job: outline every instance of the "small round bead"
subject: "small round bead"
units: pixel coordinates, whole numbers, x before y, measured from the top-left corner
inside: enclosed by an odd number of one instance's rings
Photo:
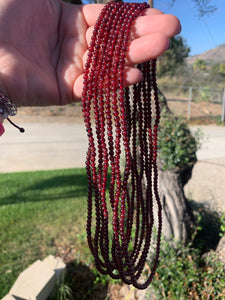
[[[104,7],[94,28],[84,73],[84,86],[82,94],[82,110],[87,131],[89,146],[86,163],[88,183],[88,198],[87,231],[88,243],[95,260],[97,269],[104,274],[108,274],[114,278],[120,278],[125,282],[139,288],[146,288],[152,279],[158,262],[162,221],[161,206],[158,194],[157,155],[157,133],[160,114],[157,85],[155,77],[156,71],[156,60],[139,66],[144,78],[143,83],[138,84],[133,87],[133,103],[130,102],[129,89],[124,89],[124,71],[126,59],[126,52],[130,41],[131,25],[134,19],[144,11],[148,4],[125,3],[119,2],[111,2]],[[148,252],[151,238],[153,222],[153,196],[155,197],[158,208],[159,221],[155,263],[152,267],[152,271],[145,283],[141,284],[137,282],[143,270]],[[113,230],[113,239],[111,245],[109,241],[109,206],[113,214],[111,221]],[[137,227],[134,231],[133,251],[129,252],[128,247],[131,241],[133,223]],[[123,173],[120,164],[124,150],[125,167]],[[146,180],[146,194],[142,189],[144,177]],[[106,188],[109,184],[109,202],[107,198]],[[128,191],[128,183],[130,177],[131,183],[131,192]],[[107,174],[111,170],[111,177],[107,181]],[[154,104],[155,116],[151,111]],[[114,269],[118,271],[118,276],[113,273]],[[91,128],[95,123],[95,131]],[[151,105],[151,96],[154,100]],[[138,148],[141,154],[137,155]],[[96,221],[92,220],[95,215]]]

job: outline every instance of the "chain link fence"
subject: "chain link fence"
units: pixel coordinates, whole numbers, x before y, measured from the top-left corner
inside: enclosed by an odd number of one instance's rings
[[[207,123],[213,120],[217,122],[225,122],[225,89],[214,89],[207,87],[181,86],[173,85],[159,85],[159,89],[165,96],[167,100],[167,103],[171,111],[178,115],[184,116],[189,119],[201,119]]]

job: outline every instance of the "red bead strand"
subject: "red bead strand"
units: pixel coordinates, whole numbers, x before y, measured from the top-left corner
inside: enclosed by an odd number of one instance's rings
[[[84,84],[82,96],[82,110],[87,132],[89,145],[87,153],[86,165],[88,182],[87,238],[90,249],[94,257],[97,269],[104,274],[109,274],[112,278],[119,279],[128,284],[133,284],[136,288],[145,289],[151,282],[157,267],[159,258],[162,223],[161,206],[158,193],[157,152],[157,133],[160,116],[159,103],[156,80],[156,60],[142,64],[138,68],[143,72],[143,81],[130,88],[124,88],[124,73],[127,51],[130,42],[131,28],[133,21],[149,7],[146,3],[124,3],[117,1],[108,3],[103,9],[94,28],[84,73]],[[155,201],[158,211],[157,216],[158,224],[155,259],[149,275],[144,284],[142,275],[149,252],[154,224],[153,205]]]

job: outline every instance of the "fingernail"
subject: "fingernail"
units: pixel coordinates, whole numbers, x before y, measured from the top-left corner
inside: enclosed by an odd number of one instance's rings
[[[4,134],[5,130],[3,125],[2,124],[1,122],[0,125],[0,136]]]
[[[143,74],[144,73],[140,72],[139,77],[137,79],[137,83],[141,83],[143,80]]]

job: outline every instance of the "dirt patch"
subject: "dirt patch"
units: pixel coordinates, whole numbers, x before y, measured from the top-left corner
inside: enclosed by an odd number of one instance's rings
[[[189,113],[190,115],[190,119],[191,123],[206,124],[213,124],[221,120],[222,110],[222,104],[220,103],[204,102],[196,102],[192,101],[191,106],[189,112],[189,103],[188,99],[182,98],[168,98],[167,101],[169,107],[171,111],[177,115],[182,116],[186,118],[188,118]]]
[[[72,104],[63,106],[32,107],[24,107],[18,108],[17,116],[15,116],[12,120],[18,123],[29,123],[27,122],[37,123],[45,121],[46,122],[69,123],[83,123],[82,108],[80,102]],[[191,105],[191,123],[198,124],[213,124],[220,121],[222,112],[222,103],[202,102],[195,102],[193,101]],[[172,112],[176,114],[184,117],[188,117],[188,99],[184,98],[174,97],[175,98],[167,97],[168,105]]]
[[[102,300],[106,299],[111,300],[127,300],[125,299],[133,300],[148,299],[155,300],[157,299],[154,291],[151,285],[145,290],[139,290],[130,285],[123,284],[120,280],[108,281],[108,277],[99,273],[96,269],[93,263],[91,263],[88,265],[83,261],[78,261],[77,259],[78,255],[74,245],[61,243],[62,245],[56,244],[57,252],[57,256],[61,257],[66,264],[66,284],[70,287],[71,291],[71,295],[70,300]],[[48,300],[56,300],[54,297]]]
[[[72,104],[63,106],[57,106],[35,107],[24,107],[18,108],[18,110],[17,115],[12,120],[18,123],[37,123],[45,121],[43,122],[76,123],[83,123],[83,119],[82,112],[81,103],[74,103],[76,104]]]

